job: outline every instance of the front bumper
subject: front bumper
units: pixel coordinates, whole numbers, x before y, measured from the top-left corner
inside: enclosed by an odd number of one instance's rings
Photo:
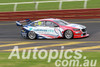
[[[88,37],[90,35],[88,34],[87,33],[87,29],[86,28],[82,28],[84,29],[80,29],[79,31],[73,31],[73,34],[74,32],[73,38],[81,38]]]
[[[74,38],[81,38],[88,37],[90,35],[88,34],[84,35],[74,35],[73,39]]]

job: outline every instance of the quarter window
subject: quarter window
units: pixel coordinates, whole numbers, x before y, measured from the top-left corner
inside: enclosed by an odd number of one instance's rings
[[[33,26],[44,26],[44,24],[45,26],[44,21],[37,21],[39,22],[34,22],[30,25]]]

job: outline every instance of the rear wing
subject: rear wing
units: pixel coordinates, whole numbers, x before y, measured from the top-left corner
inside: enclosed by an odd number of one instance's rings
[[[16,25],[19,26],[23,26],[23,22],[25,26],[26,25],[27,25],[31,23],[32,23],[30,19],[26,19],[21,21],[16,21]],[[25,25],[25,23],[26,23],[26,24]]]
[[[18,21],[16,21],[16,25],[19,26],[24,26]]]

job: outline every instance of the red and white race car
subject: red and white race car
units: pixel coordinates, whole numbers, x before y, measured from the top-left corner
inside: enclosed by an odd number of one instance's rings
[[[75,24],[69,23],[63,20],[59,19],[50,18],[48,19],[42,19],[31,22],[29,24],[25,25],[24,26],[19,22],[21,21],[18,21],[16,22],[17,26],[23,26],[22,30],[21,29],[21,33],[22,37],[31,39],[40,38],[38,39],[44,38],[48,39],[49,37],[49,39],[58,38],[64,38],[68,39],[75,38],[80,38],[87,37],[90,35],[86,33],[88,32],[87,31],[86,26],[81,25],[79,24]]]

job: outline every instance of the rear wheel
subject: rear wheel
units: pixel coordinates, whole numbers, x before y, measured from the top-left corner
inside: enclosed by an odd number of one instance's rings
[[[31,30],[28,34],[28,38],[32,40],[36,38],[36,33],[32,31]]]
[[[66,32],[65,30],[64,36],[66,39],[70,39],[73,38],[73,32],[71,30],[67,30]]]

